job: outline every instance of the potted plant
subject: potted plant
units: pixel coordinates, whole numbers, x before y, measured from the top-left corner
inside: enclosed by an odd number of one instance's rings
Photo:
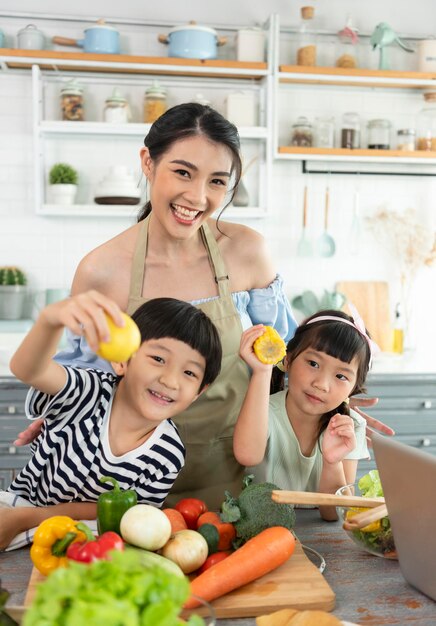
[[[14,320],[22,317],[24,308],[25,300],[27,293],[27,289],[26,285],[27,281],[25,274],[19,268],[10,266],[0,267],[0,319]]]
[[[51,200],[52,204],[74,204],[77,191],[78,172],[68,164],[62,163],[56,163],[50,170],[49,177]]]

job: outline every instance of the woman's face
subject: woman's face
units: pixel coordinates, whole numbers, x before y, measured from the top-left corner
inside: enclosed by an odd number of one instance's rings
[[[229,188],[232,163],[231,151],[224,145],[212,142],[203,136],[198,135],[176,141],[163,155],[157,163],[153,162],[146,147],[141,152],[143,170],[151,185],[150,198],[154,214],[164,226],[175,238],[184,239],[196,232],[202,223],[224,204],[226,194]]]

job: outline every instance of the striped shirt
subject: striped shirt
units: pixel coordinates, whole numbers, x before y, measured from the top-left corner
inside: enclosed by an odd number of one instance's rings
[[[26,402],[26,413],[31,420],[42,416],[45,420],[42,432],[32,445],[32,457],[7,490],[24,498],[36,506],[44,506],[73,501],[96,501],[99,495],[111,489],[110,485],[99,483],[99,477],[110,476],[119,481],[120,488],[136,490],[138,502],[161,506],[184,464],[185,449],[174,423],[169,419],[159,423],[148,439],[139,447],[120,456],[115,456],[111,451],[108,434],[112,402],[116,389],[116,378],[111,374],[96,370],[89,370],[66,367],[67,379],[64,388],[53,397],[34,389],[30,389]]]

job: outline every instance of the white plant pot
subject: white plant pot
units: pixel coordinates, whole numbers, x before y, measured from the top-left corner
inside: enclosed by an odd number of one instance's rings
[[[71,205],[74,204],[77,191],[77,185],[71,184],[53,184],[49,185],[50,197],[50,203],[53,204]]]
[[[15,285],[0,285],[0,319],[11,320],[21,319],[23,315],[25,302],[27,293],[27,286]]]

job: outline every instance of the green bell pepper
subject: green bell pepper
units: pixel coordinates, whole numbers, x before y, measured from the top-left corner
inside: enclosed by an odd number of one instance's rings
[[[97,514],[98,532],[100,535],[108,530],[120,534],[120,522],[123,515],[128,509],[137,504],[137,495],[135,491],[131,490],[121,490],[118,481],[111,477],[102,477],[99,481],[103,483],[110,482],[113,486],[113,490],[102,494],[98,497],[97,506]]]

